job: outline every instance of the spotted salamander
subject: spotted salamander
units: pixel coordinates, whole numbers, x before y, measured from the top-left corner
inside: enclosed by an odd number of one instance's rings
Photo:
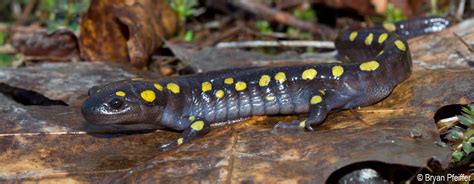
[[[184,132],[177,140],[161,146],[165,149],[188,142],[207,133],[211,123],[222,122],[258,115],[292,114],[309,113],[308,119],[302,121],[280,122],[275,125],[276,128],[305,128],[312,131],[312,126],[321,124],[329,112],[334,110],[347,109],[374,104],[389,95],[395,86],[405,80],[410,75],[412,63],[408,45],[405,39],[427,33],[440,31],[449,25],[449,20],[439,17],[419,18],[393,24],[383,24],[367,30],[343,32],[334,43],[339,55],[350,60],[348,64],[329,64],[276,67],[262,67],[231,69],[174,77],[158,80],[147,80],[139,78],[115,82],[99,87],[94,87],[89,90],[89,97],[82,106],[82,113],[88,123],[107,126],[118,125],[135,129],[152,128],[159,129],[166,128]]]

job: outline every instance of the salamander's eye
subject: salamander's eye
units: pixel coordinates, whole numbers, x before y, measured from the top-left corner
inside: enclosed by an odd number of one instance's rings
[[[110,108],[115,109],[120,109],[123,105],[123,101],[121,99],[117,98],[112,98],[107,104]]]

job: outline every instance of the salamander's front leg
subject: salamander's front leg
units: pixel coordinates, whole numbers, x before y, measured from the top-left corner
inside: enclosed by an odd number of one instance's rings
[[[314,97],[313,95],[310,101],[310,110],[309,117],[305,120],[304,127],[308,130],[314,131],[313,130],[312,125],[320,125],[326,118],[329,111],[327,107],[326,100],[323,99],[323,96],[319,95],[315,95]],[[303,126],[303,125],[299,125],[302,126]]]
[[[329,111],[327,107],[326,101],[323,99],[324,93],[320,92],[322,93],[315,95],[311,97],[310,101],[309,116],[306,120],[300,121],[295,120],[289,123],[282,122],[278,122],[275,126],[275,128],[305,128],[308,130],[313,131],[312,125],[318,125],[322,123],[326,117]]]
[[[188,122],[190,126],[186,128],[178,139],[169,143],[161,145],[160,148],[163,151],[165,151],[175,147],[184,143],[187,143],[208,133],[210,129],[210,124],[201,118],[199,118],[192,116],[188,116],[181,119],[184,121],[190,121]]]

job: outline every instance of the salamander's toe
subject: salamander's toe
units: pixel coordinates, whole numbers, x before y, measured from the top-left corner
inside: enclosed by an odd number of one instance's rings
[[[274,129],[300,129],[305,128],[305,121],[293,120],[290,122],[283,122],[281,121],[277,123],[274,127]]]
[[[159,150],[163,152],[166,151],[170,150],[174,148],[178,145],[177,141],[173,141],[168,143],[160,145],[159,146]]]

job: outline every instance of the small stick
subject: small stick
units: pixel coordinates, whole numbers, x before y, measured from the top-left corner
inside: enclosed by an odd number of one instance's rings
[[[222,40],[238,33],[242,30],[243,26],[240,24],[239,23],[236,27],[226,30],[224,33],[220,34],[215,37],[210,37],[212,38],[208,39],[201,44],[200,47],[205,47],[210,46]]]
[[[282,47],[280,46],[287,47],[307,47],[322,48],[335,49],[334,42],[330,41],[243,41],[241,42],[221,42],[216,45],[217,48],[229,48],[229,47],[233,48],[254,47]]]
[[[357,111],[358,110],[353,109],[349,109],[349,110],[356,120],[357,120],[363,124],[367,126],[370,126],[370,123],[367,122],[362,119],[361,116]]]
[[[458,20],[462,20],[463,15],[464,13],[466,1],[464,0],[460,0],[459,3],[459,5],[456,13],[456,17]]]
[[[15,25],[19,25],[23,24],[31,13],[36,4],[36,0],[30,0],[29,2],[22,13],[18,18],[15,23]]]
[[[0,46],[0,54],[13,54],[17,53],[17,50],[10,45],[9,44],[5,44],[7,45]]]
[[[320,34],[326,38],[332,39],[336,36],[335,31],[331,28],[325,25],[312,23],[313,22],[308,22],[297,18],[288,13],[277,10],[267,6],[263,4],[258,3],[254,0],[238,0],[236,1],[232,1],[234,5],[251,12],[264,18],[271,21],[276,21],[281,23],[308,31],[315,34]]]
[[[469,44],[459,35],[453,32],[454,36],[466,46],[470,52],[474,52],[474,50],[473,46]]]
[[[0,136],[1,137],[21,136],[32,136],[49,135],[78,135],[89,134],[86,132],[82,131],[78,131],[76,132],[46,132],[28,133],[1,133]]]
[[[453,117],[442,119],[435,123],[439,124],[438,127],[439,127],[438,130],[439,132],[443,132],[447,130],[447,129],[452,127],[456,125],[459,121],[459,118],[457,116],[453,116]]]

